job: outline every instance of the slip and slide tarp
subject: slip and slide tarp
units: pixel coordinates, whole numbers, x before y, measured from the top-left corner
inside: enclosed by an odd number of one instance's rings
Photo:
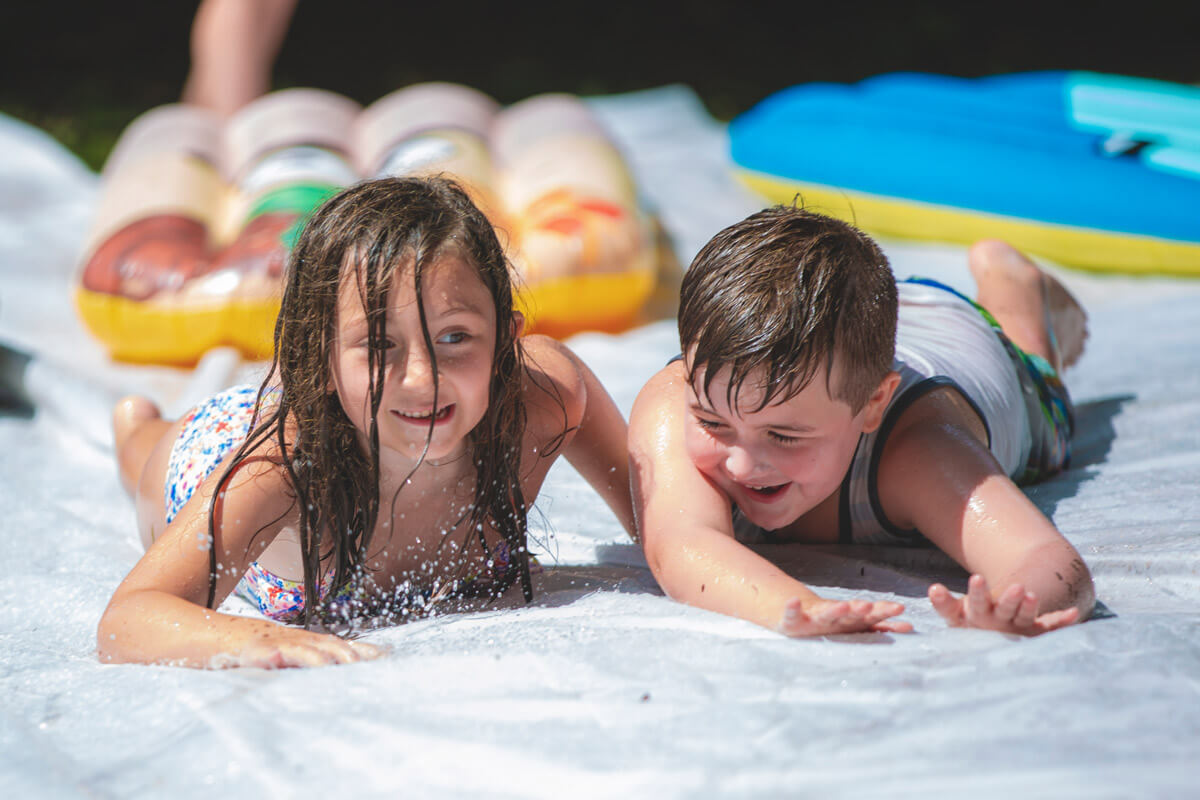
[[[788,640],[740,621],[681,606],[660,595],[640,553],[569,465],[555,465],[532,517],[546,570],[535,578],[535,603],[438,617],[368,634],[392,653],[373,663],[309,671],[203,671],[97,663],[95,626],[114,588],[139,556],[132,505],[117,486],[108,430],[108,406],[121,392],[150,392],[170,413],[259,368],[217,351],[194,372],[110,363],[76,319],[70,303],[71,274],[96,197],[96,177],[40,131],[0,117],[0,341],[33,357],[27,362],[6,358],[4,372],[20,372],[38,411],[0,415],[0,787],[11,797],[437,796],[604,797],[1180,797],[1194,792],[1200,720],[1200,282],[1054,270],[1090,309],[1092,334],[1087,354],[1068,377],[1079,408],[1074,467],[1030,493],[1083,554],[1094,572],[1104,618],[1035,640],[945,628],[923,598],[930,580],[964,581],[961,572],[929,550],[801,548],[791,554],[788,568],[829,596],[893,599],[906,603],[917,633]],[[683,87],[591,100],[628,155],[643,191],[661,215],[684,265],[713,233],[760,203],[731,180],[726,134]],[[673,324],[666,320],[619,336],[581,335],[571,340],[627,413],[641,384],[678,350]],[[884,241],[898,275],[920,272],[971,292],[963,247]]]

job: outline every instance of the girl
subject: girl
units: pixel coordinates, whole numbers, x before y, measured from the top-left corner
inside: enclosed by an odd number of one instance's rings
[[[514,308],[508,265],[491,224],[457,185],[447,180],[406,178],[365,182],[339,193],[312,215],[293,251],[275,332],[272,368],[261,388],[240,387],[219,394],[176,422],[165,421],[147,398],[127,397],[114,410],[114,433],[122,481],[136,499],[140,532],[148,551],[117,589],[98,627],[101,660],[210,666],[286,667],[350,662],[380,654],[376,647],[310,630],[317,623],[343,623],[364,614],[404,615],[456,596],[496,597],[519,579],[527,602],[532,596],[526,541],[526,513],[556,456],[565,456],[600,493],[628,531],[632,530],[624,420],[596,378],[565,346],[541,336],[520,338],[525,320]],[[219,613],[214,609],[235,588],[275,621],[304,621],[304,629]]]

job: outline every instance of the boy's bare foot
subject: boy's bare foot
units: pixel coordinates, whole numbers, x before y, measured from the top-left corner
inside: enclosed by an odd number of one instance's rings
[[[982,240],[969,249],[969,267],[977,283],[977,301],[995,317],[1008,337],[1020,348],[1043,357],[1058,371],[1074,364],[1082,354],[1087,336],[1087,316],[1081,305],[1060,282],[1007,243],[997,240]]]
[[[112,419],[114,444],[121,481],[126,491],[133,495],[150,450],[155,445],[162,430],[167,424],[162,418],[158,407],[145,396],[131,395],[120,399],[113,408]],[[160,424],[146,424],[156,422]]]

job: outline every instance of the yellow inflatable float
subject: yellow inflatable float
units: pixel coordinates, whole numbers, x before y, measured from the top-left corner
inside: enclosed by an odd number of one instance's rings
[[[117,360],[189,365],[214,346],[233,345],[249,358],[268,357],[287,253],[306,215],[338,189],[361,179],[390,175],[449,174],[462,181],[494,223],[518,273],[521,303],[533,330],[561,337],[585,329],[618,331],[634,323],[655,285],[657,253],[649,218],[638,205],[634,184],[622,157],[584,103],[570,95],[542,95],[502,109],[488,96],[463,86],[439,83],[410,86],[363,108],[344,96],[313,89],[292,89],[264,96],[224,122],[197,108],[177,105],[154,109],[130,124],[104,167],[102,193],[77,280],[76,303],[84,323]]]

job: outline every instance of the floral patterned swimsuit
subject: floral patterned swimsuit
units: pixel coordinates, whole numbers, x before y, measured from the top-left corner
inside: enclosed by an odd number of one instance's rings
[[[166,520],[169,524],[199,486],[234,447],[243,441],[251,429],[258,390],[255,386],[243,385],[220,392],[187,413],[183,428],[170,453],[164,489]],[[303,582],[279,577],[255,562],[251,563],[235,590],[236,594],[254,604],[264,616],[282,622],[296,621],[303,616],[305,602]],[[478,583],[506,587],[517,573],[506,544],[500,543],[491,555],[491,580]],[[446,592],[412,587],[400,605],[425,607]],[[353,602],[350,587],[345,587],[330,601],[330,610],[336,613],[339,607],[347,607]],[[470,588],[483,589],[482,585],[471,587],[480,576],[472,576],[452,587],[457,594],[468,594]],[[332,588],[333,575],[331,570],[323,580],[319,595],[323,600]]]

